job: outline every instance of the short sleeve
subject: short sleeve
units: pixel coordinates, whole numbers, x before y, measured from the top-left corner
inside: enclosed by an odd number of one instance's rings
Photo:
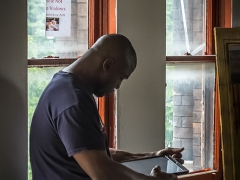
[[[57,132],[61,140],[64,145],[69,156],[73,155],[84,150],[106,150],[106,146],[105,144],[104,137],[101,131],[99,117],[98,113],[95,107],[89,103],[79,103],[69,108],[59,115],[55,120],[55,124]]]

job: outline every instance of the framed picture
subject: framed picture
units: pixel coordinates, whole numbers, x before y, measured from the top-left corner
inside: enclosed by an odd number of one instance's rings
[[[218,85],[217,87],[219,92],[220,116],[222,147],[223,171],[223,175],[225,180],[235,180],[240,179],[240,172],[238,169],[240,166],[240,157],[239,153],[240,145],[240,28],[215,28],[214,31],[215,36],[216,56],[216,74],[218,81]]]

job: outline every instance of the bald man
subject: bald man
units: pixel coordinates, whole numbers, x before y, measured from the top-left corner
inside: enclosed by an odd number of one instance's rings
[[[119,88],[123,80],[128,79],[137,66],[137,59],[135,51],[131,43],[125,36],[117,34],[109,34],[101,37],[97,41],[83,56],[67,67],[55,74],[53,78],[44,91],[41,96],[35,111],[32,121],[30,135],[30,157],[32,170],[33,180],[87,180],[91,179],[96,180],[149,180],[153,179],[160,180],[174,180],[178,178],[174,175],[161,172],[160,167],[153,167],[152,174],[148,176],[135,172],[119,163],[127,160],[153,156],[159,156],[169,154],[181,160],[181,149],[170,148],[155,152],[139,153],[131,153],[114,149],[108,148],[106,136],[97,108],[93,95],[100,97],[110,94],[115,89]]]

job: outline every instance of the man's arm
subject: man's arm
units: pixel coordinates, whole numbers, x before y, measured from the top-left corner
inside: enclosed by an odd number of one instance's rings
[[[177,178],[175,175],[162,172],[161,172],[159,167],[155,167],[152,171],[152,176],[147,176],[143,174],[134,171],[117,162],[112,160],[111,158],[107,156],[106,152],[101,150],[87,150],[82,152],[81,152],[74,155],[73,156],[78,163],[82,168],[90,177],[93,180],[147,180],[177,180]]]
[[[123,162],[127,161],[134,160],[142,158],[152,157],[156,155],[155,154],[154,152],[138,153],[131,153],[126,151],[110,148],[109,149],[113,160],[120,163]]]
[[[152,157],[159,156],[170,155],[175,158],[181,163],[182,163],[183,165],[184,161],[182,158],[181,160],[182,156],[181,152],[185,149],[183,148],[167,148],[162,150],[150,152],[140,153],[132,153],[121,150],[110,148],[109,149],[111,154],[114,161],[121,162],[119,163],[131,160],[134,160],[142,158]]]

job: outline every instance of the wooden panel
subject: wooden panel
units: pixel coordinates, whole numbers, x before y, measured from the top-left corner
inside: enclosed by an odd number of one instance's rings
[[[237,134],[239,133],[240,119],[240,84],[232,84],[232,90],[233,102],[234,116],[235,116],[234,120],[235,130]]]
[[[216,12],[218,10],[216,10],[218,6],[216,4],[216,0],[207,0],[206,3],[207,1],[206,10],[207,8],[206,17],[206,54],[209,55],[215,54],[214,42],[213,31],[213,27],[218,27],[217,19]]]
[[[207,180],[218,180],[222,179],[220,178],[221,176],[218,171],[214,170],[213,171],[203,172],[194,174],[190,174],[178,176],[178,179],[185,180],[204,180],[202,179]]]
[[[90,15],[89,16],[89,47],[91,47],[97,39],[101,36],[105,34],[112,33],[116,33],[116,20],[115,13],[116,1],[114,0],[101,0],[97,1],[93,0],[89,0]],[[98,101],[99,113],[102,119],[105,126],[106,131],[108,135],[109,145],[109,147],[115,148],[116,146],[115,133],[115,118],[114,114],[115,112],[115,108],[114,93],[110,93],[112,95],[99,98],[98,97]]]
[[[240,80],[238,83],[239,71],[237,74],[237,80],[233,78],[235,70],[240,71],[239,65],[240,63],[240,55],[237,62],[231,62],[230,55],[229,51],[230,45],[237,45],[237,43],[240,48],[240,28],[215,28],[214,31],[215,35],[216,47],[216,55],[217,59],[216,63],[218,80],[219,96],[219,104],[221,132],[222,142],[223,174],[225,180],[236,180],[240,179],[240,172],[238,169],[240,166],[240,158],[239,154],[240,144],[240,133],[238,133],[239,127],[236,122],[237,120],[234,112],[239,112],[239,106],[234,106],[238,93],[235,87],[236,83],[240,85]]]
[[[204,62],[202,63],[211,62],[215,62],[216,58],[216,56],[214,55],[197,56],[191,56],[191,55],[189,56],[166,56],[166,63],[199,63]]]
[[[215,137],[214,141],[215,145],[214,150],[214,169],[218,170],[222,175],[222,158],[221,145],[221,141],[220,124],[220,119],[219,102],[219,92],[218,81],[218,77],[216,74],[215,83],[215,101],[214,122],[214,131]]]
[[[207,0],[206,3],[206,28],[206,55],[211,55],[215,54],[215,45],[213,32],[213,28],[216,27],[231,27],[232,9],[232,4],[231,0]]]
[[[47,58],[43,59],[28,59],[28,67],[54,67],[63,66],[67,66],[77,60],[77,58]]]

